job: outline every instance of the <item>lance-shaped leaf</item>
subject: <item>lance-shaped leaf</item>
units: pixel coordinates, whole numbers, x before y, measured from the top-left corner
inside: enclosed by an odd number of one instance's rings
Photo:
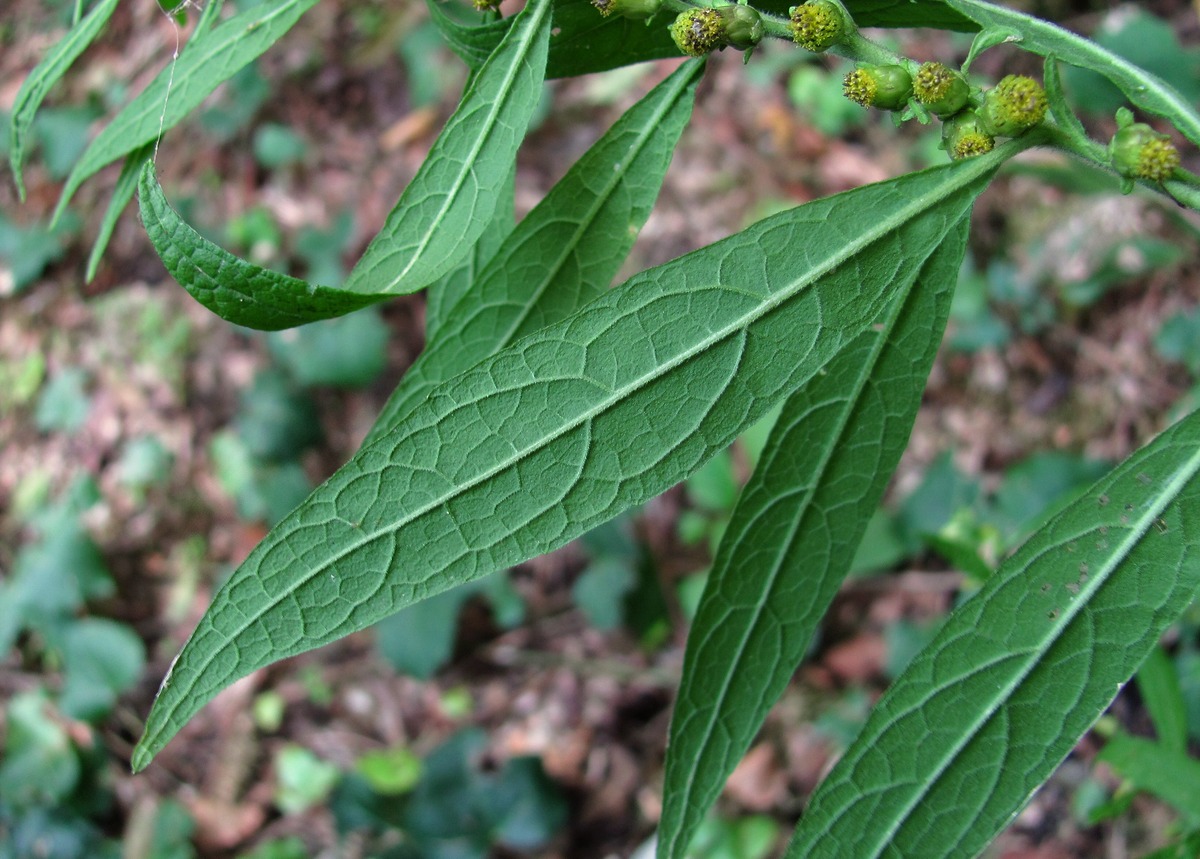
[[[107,125],[90,144],[67,178],[53,217],[59,218],[77,187],[100,169],[151,142],[186,116],[222,83],[264,52],[292,27],[318,0],[268,0],[200,34],[189,41],[177,59],[165,69]],[[214,18],[203,15],[201,22],[206,28]]]
[[[357,293],[392,294],[421,289],[452,269],[463,257],[463,246],[471,246],[489,222],[507,184],[515,157],[541,95],[551,21],[551,0],[531,0],[486,64],[472,80],[466,93],[418,172],[347,279],[345,289]]]
[[[540,94],[550,18],[548,0],[535,0],[527,6],[485,67],[472,79],[462,101],[387,220],[341,288],[318,285],[255,265],[203,238],[169,206],[149,164],[143,172],[138,192],[146,231],[169,272],[195,299],[230,322],[264,330],[276,330],[341,315],[386,298],[428,286],[464,259],[489,223],[506,190],[517,151]]]
[[[1008,559],[980,591],[956,611],[875,708],[856,740],[814,795],[789,848],[788,857],[974,857],[1022,807],[1114,697],[1167,628],[1197,595],[1200,579],[1200,412],[1175,425],[1087,490]]]
[[[426,597],[554,548],[680,481],[808,379],[873,323],[896,289],[903,289],[960,223],[1000,162],[1022,146],[1020,139],[983,156],[848,192],[766,219],[733,237],[632,278],[561,322],[543,329],[440,386],[393,431],[365,447],[274,528],[224,584],[165,679],[132,762],[140,770],[203,704],[229,683],[265,664],[337,639]]]
[[[1200,146],[1200,116],[1193,105],[1170,84],[1095,43],[1063,28],[1033,16],[982,0],[942,0],[946,5],[975,21],[983,29],[987,42],[1013,41],[1025,49],[1043,56],[1051,56],[1073,65],[1093,71],[1107,78],[1135,105],[1170,122],[1193,143]]]
[[[475,282],[450,311],[445,335],[430,343],[388,400],[368,437],[370,441],[391,430],[433,387],[526,335],[571,314],[608,288],[653,206],[680,134],[690,118],[696,85],[705,64],[697,59],[684,64],[628,111],[588,150],[512,233]]]
[[[140,175],[145,165],[152,156],[153,144],[148,143],[127,156],[107,207],[103,216],[99,230],[88,259],[85,280],[89,282],[93,279],[113,233],[117,222],[137,190]]]
[[[793,674],[852,561],[867,524],[906,445],[946,320],[967,239],[968,223],[964,217],[906,289],[899,289],[877,323],[842,350],[819,376],[787,399],[752,477],[741,494],[717,552],[689,637],[667,751],[663,814],[659,825],[658,856],[683,857],[696,829]]]
[[[76,23],[24,80],[13,102],[10,120],[10,163],[20,200],[25,201],[25,191],[22,170],[27,148],[28,135],[37,111],[48,92],[99,34],[117,6],[118,0],[100,0],[89,13]]]

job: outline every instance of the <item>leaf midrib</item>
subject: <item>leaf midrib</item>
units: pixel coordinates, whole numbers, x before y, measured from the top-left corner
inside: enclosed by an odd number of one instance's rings
[[[470,166],[466,169],[459,170],[436,215],[428,225],[405,266],[378,291],[389,292],[401,282],[419,261],[440,227],[443,219],[456,200],[468,174],[474,171],[479,154],[495,133],[496,117],[514,96],[513,82],[524,69],[524,60],[540,34],[542,20],[550,14],[551,0],[532,0],[538,5],[530,22],[518,43],[519,47],[504,76],[501,97],[492,101],[487,112],[487,134],[476,136],[463,163]],[[486,76],[486,70],[493,60],[489,58],[474,80],[472,96]]]
[[[1064,611],[1061,621],[1052,625],[1051,631],[1038,646],[1004,654],[1001,659],[988,662],[965,676],[970,676],[1010,658],[1025,659],[1027,664],[1013,679],[1002,687],[993,704],[980,714],[961,735],[961,741],[950,745],[938,764],[932,778],[926,779],[920,790],[913,791],[895,822],[882,830],[877,830],[879,837],[869,853],[862,856],[878,857],[909,818],[913,810],[925,797],[957,757],[958,753],[972,741],[994,717],[1004,703],[1011,699],[1023,682],[1041,663],[1042,656],[1073,626],[1075,620],[1091,602],[1099,589],[1108,583],[1115,570],[1142,539],[1162,512],[1175,501],[1181,491],[1200,469],[1200,449],[1190,459],[1178,467],[1169,482],[1155,498],[1155,502],[1136,521],[1136,527],[1131,527],[1098,573],[1090,578]],[[907,707],[906,711],[916,710],[945,690],[945,684],[941,684],[922,699]],[[1042,557],[1060,548],[1062,540],[1048,546],[1024,564],[1026,570]],[[831,819],[825,828],[827,833],[840,816]]]
[[[704,352],[796,296],[807,285],[833,270],[848,259],[917,216],[922,211],[947,199],[995,168],[997,163],[1020,147],[1017,141],[970,162],[971,170],[962,170],[953,186],[942,186],[915,199],[889,219],[875,223],[859,237],[843,245],[822,264],[811,268],[797,282],[769,297],[749,313],[681,353],[674,359],[641,376],[556,431],[508,457],[464,484],[397,521],[360,537],[287,587],[232,631],[221,646],[213,648],[201,661],[192,675],[192,681],[163,716],[155,738],[144,737],[145,747],[156,745],[156,736],[168,727],[173,713],[186,701],[186,695],[215,659],[237,640],[242,633],[306,584],[345,557],[385,535],[392,533],[480,485],[619,404],[641,388]],[[263,551],[263,542],[242,566]],[[163,682],[164,688],[171,679],[172,666]],[[382,444],[377,442],[363,451]]]
[[[800,529],[810,512],[811,503],[847,428],[874,369],[887,346],[889,337],[912,297],[918,277],[914,277],[907,285],[904,295],[895,300],[884,330],[879,331],[871,350],[869,361],[865,362],[855,381],[854,387],[840,412],[836,432],[830,436],[830,443],[826,444],[810,485],[805,493],[804,510],[801,516],[791,517],[786,538],[777,544],[767,582],[760,590],[753,612],[754,625],[758,623],[782,572],[784,560],[796,542]],[[691,793],[700,759],[700,755],[691,755],[681,799],[686,804]],[[714,701],[714,709],[719,709],[728,696],[733,673],[727,671]],[[738,664],[749,645],[751,625],[747,624],[745,633],[738,642],[732,664]],[[676,856],[680,841],[684,834],[681,828],[677,828],[664,855],[669,857]],[[714,732],[707,730],[700,741],[705,746]]]

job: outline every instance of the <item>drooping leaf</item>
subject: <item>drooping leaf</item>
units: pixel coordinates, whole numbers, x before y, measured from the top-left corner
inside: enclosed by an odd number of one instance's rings
[[[1019,139],[988,154],[814,202],[761,221],[738,235],[636,276],[561,322],[542,329],[439,387],[392,432],[365,447],[270,533],[225,583],[164,680],[132,762],[140,770],[202,705],[230,682],[269,662],[325,644],[443,590],[555,548],[681,480],[814,374],[875,321],[892,294],[921,273],[928,258],[957,227],[998,165],[1026,144]]]
[[[255,265],[232,254],[200,236],[170,208],[149,164],[143,172],[138,193],[146,230],[169,272],[193,297],[226,320],[253,328],[276,330],[344,314],[394,295],[420,290],[448,272],[468,254],[502,200],[516,154],[540,95],[550,20],[550,0],[536,0],[528,5],[489,61],[476,76],[418,172],[341,288],[317,285]]]
[[[789,398],[775,424],[759,464],[743,492],[717,552],[689,638],[667,752],[663,814],[659,825],[658,856],[683,857],[697,828],[793,674],[855,556],[858,545],[906,445],[933,359],[940,343],[967,240],[968,221],[964,217],[929,258],[919,276],[896,292],[877,322],[833,358],[822,374]]]
[[[1200,412],[1175,425],[1092,486],[1019,549],[974,597],[952,614],[931,644],[919,655],[878,704],[856,740],[814,795],[788,850],[788,857],[973,856],[1011,819],[1116,695],[1167,627],[1194,598],[1200,585]]]
[[[541,95],[551,17],[551,0],[532,0],[518,16],[511,30],[470,84],[461,103],[381,229],[347,278],[345,288],[351,292],[385,294],[416,291],[452,269],[463,256],[462,245],[472,245],[490,220],[506,187],[515,156]]]
[[[464,4],[439,0],[426,0],[432,21],[450,48],[473,70],[479,70],[512,26],[513,18],[482,22],[478,20],[478,12],[471,16],[476,19],[474,23],[462,22],[462,14],[469,8]]]
[[[1106,78],[1121,90],[1131,103],[1150,113],[1168,120],[1193,143],[1200,146],[1200,116],[1193,105],[1173,87],[1158,77],[1135,66],[1120,56],[1081,36],[1040,18],[981,0],[941,0],[947,5],[974,21],[993,38],[1013,41],[1024,49],[1043,56],[1052,56],[1069,64],[1096,72]]]
[[[28,137],[37,111],[47,93],[100,33],[116,8],[118,0],[101,0],[82,18],[29,74],[23,82],[14,100],[10,118],[9,158],[20,200],[25,201],[25,190],[22,169],[26,154]]]
[[[569,315],[608,288],[652,208],[676,144],[690,117],[696,84],[705,66],[701,60],[684,64],[621,117],[608,132],[587,151],[510,235],[461,299],[447,311],[446,334],[431,342],[386,403],[367,440],[372,440],[389,431],[437,385],[520,338]]]
[[[223,82],[264,52],[292,27],[318,0],[268,0],[235,16],[190,40],[175,62],[166,68],[106,126],[88,147],[68,177],[53,216],[57,220],[77,188],[100,169],[151,142],[186,116]]]

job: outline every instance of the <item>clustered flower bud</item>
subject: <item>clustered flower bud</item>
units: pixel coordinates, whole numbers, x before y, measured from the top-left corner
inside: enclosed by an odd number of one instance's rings
[[[493,11],[499,9],[502,0],[473,0],[473,5],[476,10],[482,12]]]
[[[662,0],[591,0],[593,6],[600,11],[602,16],[607,17],[613,14],[633,20],[648,20],[661,10]]]
[[[721,47],[721,19],[718,12],[711,8],[697,8],[680,13],[670,27],[670,34],[682,53],[692,56],[703,56]]]
[[[747,50],[759,44],[764,37],[765,31],[760,14],[751,7],[731,4],[712,8],[697,8],[680,13],[670,28],[671,35],[677,46],[683,53],[693,56],[703,56],[715,50],[730,47]]]
[[[988,131],[975,111],[963,111],[945,121],[942,130],[942,145],[953,161],[984,154],[992,150],[995,144],[994,136]]]
[[[790,26],[793,36],[793,41],[807,50],[818,53],[825,51],[842,40],[852,31],[852,25],[839,5],[831,0],[809,0],[807,2],[790,10]]]
[[[913,84],[911,76],[904,68],[898,65],[864,65],[846,75],[843,82],[843,90],[846,97],[862,106],[894,111],[904,109],[913,93]]]
[[[1109,143],[1109,160],[1119,175],[1128,180],[1141,179],[1153,182],[1162,182],[1170,177],[1180,165],[1180,154],[1168,136],[1157,132],[1147,124],[1132,122],[1132,115],[1126,110],[1123,115],[1118,115],[1119,130]]]
[[[970,93],[970,88],[965,78],[958,72],[939,62],[928,62],[921,65],[914,80],[913,87],[916,98],[931,112],[943,119],[959,112],[966,106]]]
[[[1014,137],[1043,122],[1048,107],[1048,99],[1042,86],[1028,76],[1008,75],[985,94],[983,105],[980,109],[980,118],[992,135]]]

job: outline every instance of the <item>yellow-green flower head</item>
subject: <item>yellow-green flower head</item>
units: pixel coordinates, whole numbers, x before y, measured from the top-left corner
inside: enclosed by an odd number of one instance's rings
[[[605,17],[615,14],[619,16],[635,20],[646,20],[654,16],[661,8],[661,0],[591,0],[593,6]]]
[[[1028,76],[1010,75],[1005,77],[985,95],[980,117],[993,135],[1014,137],[1041,123],[1045,116],[1048,106],[1047,96],[1041,85]]]
[[[900,110],[904,108],[913,94],[913,85],[912,78],[904,68],[898,65],[865,65],[847,74],[843,82],[844,95],[849,99],[865,107],[874,107],[885,110]]]
[[[1145,123],[1131,123],[1119,129],[1109,145],[1109,157],[1113,167],[1121,176],[1130,179],[1141,179],[1153,182],[1161,182],[1169,178],[1180,165],[1180,154],[1168,136],[1158,133]]]
[[[482,12],[495,10],[499,8],[501,4],[501,0],[473,0],[473,4],[475,9]]]
[[[697,8],[680,13],[670,27],[670,34],[682,53],[692,56],[703,56],[723,46],[723,24],[721,14],[714,8]]]
[[[977,114],[973,111],[964,111],[946,120],[943,126],[942,145],[952,160],[959,160],[984,154],[992,150],[995,144],[994,136],[987,131]]]
[[[943,118],[954,115],[966,106],[970,92],[969,86],[962,75],[939,62],[928,62],[921,65],[913,82],[914,93],[917,99],[933,113]]]
[[[818,53],[826,50],[838,43],[852,30],[841,7],[829,0],[810,0],[805,3],[792,9],[790,15],[790,26],[794,42],[807,50]]]

